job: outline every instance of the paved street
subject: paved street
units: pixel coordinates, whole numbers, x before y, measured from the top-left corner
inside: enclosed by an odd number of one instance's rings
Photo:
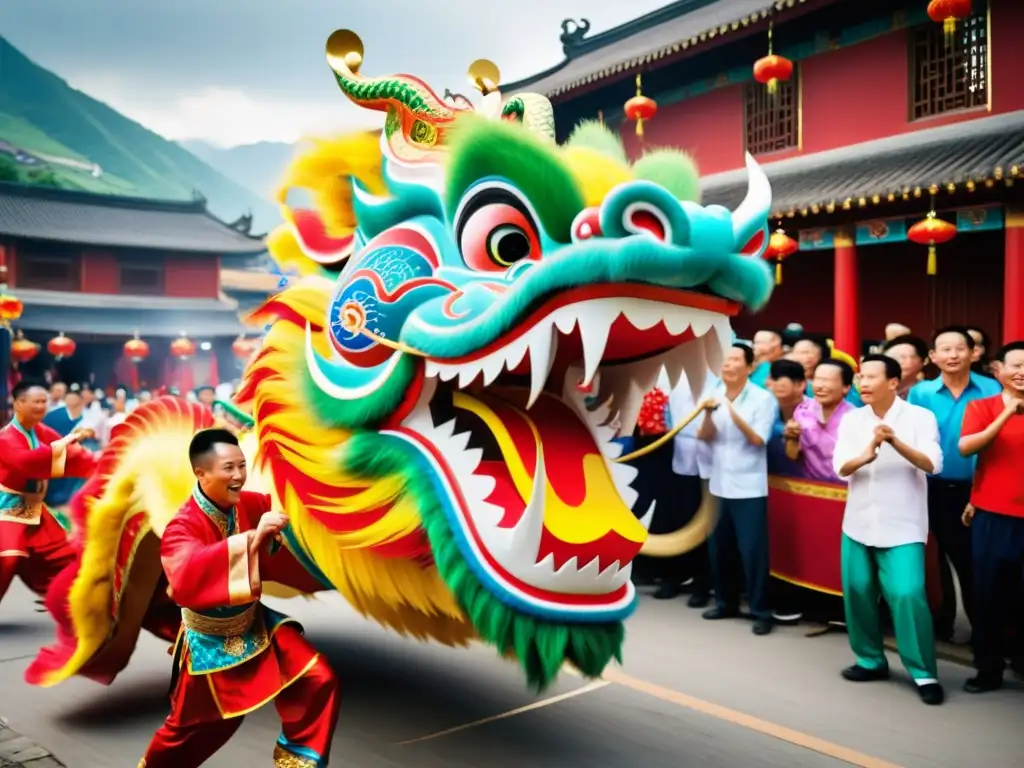
[[[317,601],[275,601],[275,606],[304,621],[309,637],[329,656],[343,683],[342,713],[331,765],[360,767],[621,768],[780,766],[792,768],[858,765],[867,768],[967,766],[1009,767],[1021,765],[1024,685],[1016,680],[998,693],[973,698],[959,689],[970,670],[943,661],[940,672],[950,697],[945,707],[929,708],[920,703],[901,671],[892,682],[856,686],[843,681],[837,673],[850,662],[843,634],[806,638],[804,628],[784,628],[763,639],[752,636],[748,622],[708,623],[679,600],[664,604],[645,597],[630,625],[624,665],[595,685],[566,674],[539,698],[527,693],[516,667],[498,660],[489,650],[455,651],[402,640],[364,622],[333,595]],[[0,607],[0,712],[12,728],[49,749],[70,768],[133,768],[166,712],[169,659],[166,645],[146,636],[128,669],[110,689],[79,679],[53,689],[33,689],[22,682],[22,672],[37,646],[49,640],[49,618],[33,611],[31,596],[18,584]],[[209,765],[213,768],[267,765],[278,727],[272,707],[249,717],[235,738]],[[497,717],[533,703],[532,709],[505,717]],[[486,719],[491,721],[441,734]]]

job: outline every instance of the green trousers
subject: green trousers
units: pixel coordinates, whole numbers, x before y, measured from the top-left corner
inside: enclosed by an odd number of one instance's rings
[[[868,547],[844,535],[841,553],[845,614],[850,644],[859,666],[872,670],[886,667],[879,601],[879,597],[884,597],[892,612],[899,655],[908,673],[920,685],[937,681],[937,668],[931,612],[928,604],[925,583],[925,545],[917,543],[887,548]]]

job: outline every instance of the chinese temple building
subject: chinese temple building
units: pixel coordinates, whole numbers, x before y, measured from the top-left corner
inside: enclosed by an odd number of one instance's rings
[[[775,208],[770,226],[785,233],[776,252],[781,281],[770,303],[759,315],[737,317],[736,332],[747,337],[759,327],[782,327],[792,322],[834,337],[838,348],[856,355],[882,336],[885,324],[899,321],[924,337],[943,324],[958,323],[981,327],[998,343],[1024,337],[1024,67],[1024,4],[1016,0],[975,0],[944,4],[957,18],[932,20],[925,0],[680,0],[643,17],[591,37],[587,20],[562,22],[564,61],[539,74],[501,88],[507,96],[528,90],[551,98],[561,141],[579,120],[599,118],[620,132],[634,157],[644,146],[672,146],[689,152],[701,169],[703,203],[736,207],[746,192],[745,152],[753,155],[772,181]]]
[[[232,276],[266,251],[262,239],[249,233],[251,221],[247,216],[230,225],[211,216],[202,197],[189,201],[157,201],[13,184],[0,184],[0,260],[5,268],[9,291],[24,305],[20,316],[13,324],[15,333],[39,345],[38,354],[19,362],[16,349],[11,354],[24,373],[38,378],[48,372],[66,381],[90,381],[99,386],[151,387],[176,386],[183,390],[239,375],[231,345],[247,331],[241,319],[239,294],[232,295]],[[255,286],[255,277],[239,290],[246,302]],[[222,262],[242,267],[222,271]]]

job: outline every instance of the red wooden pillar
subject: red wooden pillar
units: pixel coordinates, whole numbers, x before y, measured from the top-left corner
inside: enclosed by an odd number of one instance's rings
[[[1005,214],[1004,321],[1002,340],[1004,344],[1011,341],[1024,340],[1024,209],[1008,207]]]
[[[857,361],[861,358],[861,343],[859,329],[859,278],[857,266],[856,247],[852,233],[847,230],[841,230],[834,235],[834,341],[836,349],[847,353]]]

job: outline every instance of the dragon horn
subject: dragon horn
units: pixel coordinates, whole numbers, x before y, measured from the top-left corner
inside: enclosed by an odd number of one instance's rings
[[[437,142],[437,128],[453,121],[458,113],[467,110],[454,108],[442,99],[426,84],[419,79],[403,75],[369,78],[363,76],[358,72],[363,62],[363,43],[357,34],[350,30],[338,30],[331,34],[326,43],[326,57],[341,91],[354,103],[368,109],[387,112],[389,117],[385,132],[392,132],[399,126],[411,130],[413,142],[429,146]],[[403,114],[411,120],[402,119]]]

